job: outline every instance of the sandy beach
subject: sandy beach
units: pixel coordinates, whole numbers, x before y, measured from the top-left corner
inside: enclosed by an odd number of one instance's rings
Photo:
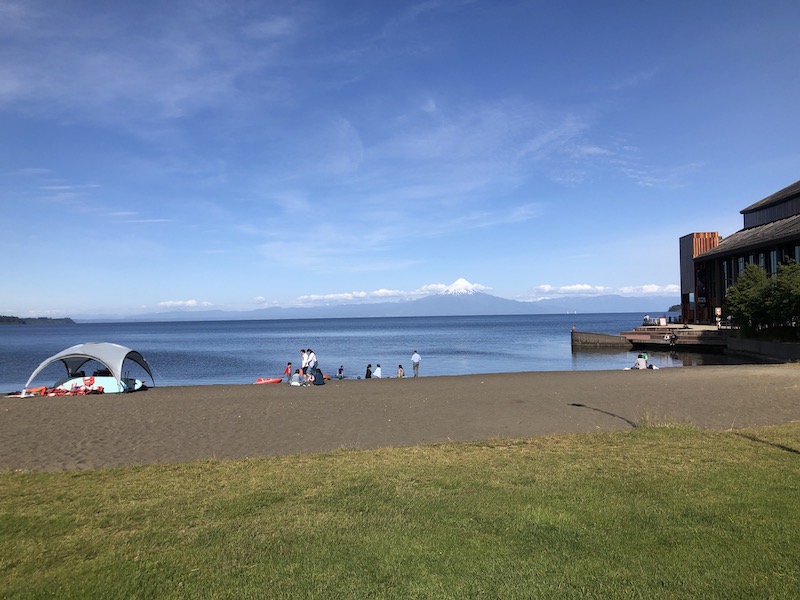
[[[395,379],[333,381],[324,386],[294,388],[284,385],[226,385],[154,388],[143,392],[79,397],[0,398],[0,470],[58,471],[215,458],[236,458],[461,441],[542,436],[559,433],[630,429],[643,420],[685,422],[704,428],[727,429],[800,421],[800,365],[790,364],[677,368],[652,371],[593,371],[545,372]]]

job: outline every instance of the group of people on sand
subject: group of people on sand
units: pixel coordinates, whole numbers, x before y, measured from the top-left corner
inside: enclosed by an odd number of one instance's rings
[[[378,362],[374,371],[372,369],[372,365],[370,362],[367,366],[364,379],[370,379],[374,378],[378,379],[382,378],[382,369],[380,364]],[[413,371],[413,377],[419,377],[419,367],[421,358],[417,350],[414,350],[411,359]],[[397,378],[401,378],[405,377],[405,372],[401,363],[397,369]]]
[[[325,377],[322,372],[316,355],[312,349],[300,349],[301,357],[301,368],[293,368],[292,362],[288,362],[283,372],[283,377],[288,384],[293,386],[316,385],[324,385]],[[377,364],[374,372],[371,363],[366,367],[365,379],[382,378],[381,364]],[[421,357],[415,349],[411,358],[413,373],[413,377],[418,377]],[[397,370],[397,378],[405,378],[405,372],[401,363]],[[342,364],[338,369],[336,375],[337,379],[344,379],[344,368]]]
[[[316,355],[312,349],[300,349],[301,357],[301,368],[293,370],[292,362],[288,362],[283,374],[288,384],[294,386],[299,386],[312,384],[317,385],[324,385],[325,381]]]

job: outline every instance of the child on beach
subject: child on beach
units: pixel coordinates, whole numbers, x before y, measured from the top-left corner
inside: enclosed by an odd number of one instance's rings
[[[398,366],[397,377],[400,378],[404,377],[404,370],[402,365],[400,365]]]
[[[288,362],[286,367],[283,372],[283,376],[285,377],[287,383],[289,383],[292,373],[292,363]]]

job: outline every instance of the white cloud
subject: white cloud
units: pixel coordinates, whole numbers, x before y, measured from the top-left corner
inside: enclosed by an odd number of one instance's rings
[[[368,292],[350,292],[348,293],[316,294],[299,296],[296,300],[301,303],[310,302],[337,302],[356,299],[362,299],[368,296]]]
[[[676,284],[668,284],[664,285],[650,284],[631,286],[624,286],[617,288],[610,286],[595,285],[581,283],[575,284],[556,286],[549,284],[543,284],[535,286],[530,294],[526,295],[525,299],[532,300],[537,300],[562,297],[575,296],[618,295],[629,296],[668,295],[680,293],[680,286]]]
[[[424,285],[417,289],[417,292],[421,295],[429,295],[441,292],[447,289],[448,286],[445,284],[440,284],[437,283],[433,284],[428,284]]]
[[[598,286],[587,284],[575,284],[559,286],[555,286],[548,284],[543,284],[534,287],[535,294],[545,294],[557,296],[572,295],[596,295],[612,293],[612,288],[604,286]]]
[[[205,308],[213,306],[213,303],[204,301],[199,301],[192,299],[190,300],[182,300],[178,301],[172,300],[159,302],[158,306],[164,308],[187,308],[191,309],[196,308]]]
[[[625,295],[633,295],[637,296],[642,295],[669,294],[680,293],[680,286],[676,284],[661,285],[653,284],[644,284],[646,285],[632,286],[626,286],[619,289],[619,293]]]
[[[296,304],[300,305],[327,304],[336,304],[354,302],[392,301],[411,300],[431,295],[447,290],[450,286],[440,283],[432,283],[423,285],[413,290],[386,289],[382,288],[370,291],[357,291],[341,293],[320,294],[304,295],[296,298]],[[481,284],[469,284],[470,289],[478,291],[486,291],[492,288]]]

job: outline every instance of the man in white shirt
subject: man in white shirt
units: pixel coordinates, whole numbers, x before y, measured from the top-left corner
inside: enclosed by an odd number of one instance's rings
[[[413,377],[419,377],[419,366],[421,358],[417,351],[415,349],[411,358],[413,370]]]

